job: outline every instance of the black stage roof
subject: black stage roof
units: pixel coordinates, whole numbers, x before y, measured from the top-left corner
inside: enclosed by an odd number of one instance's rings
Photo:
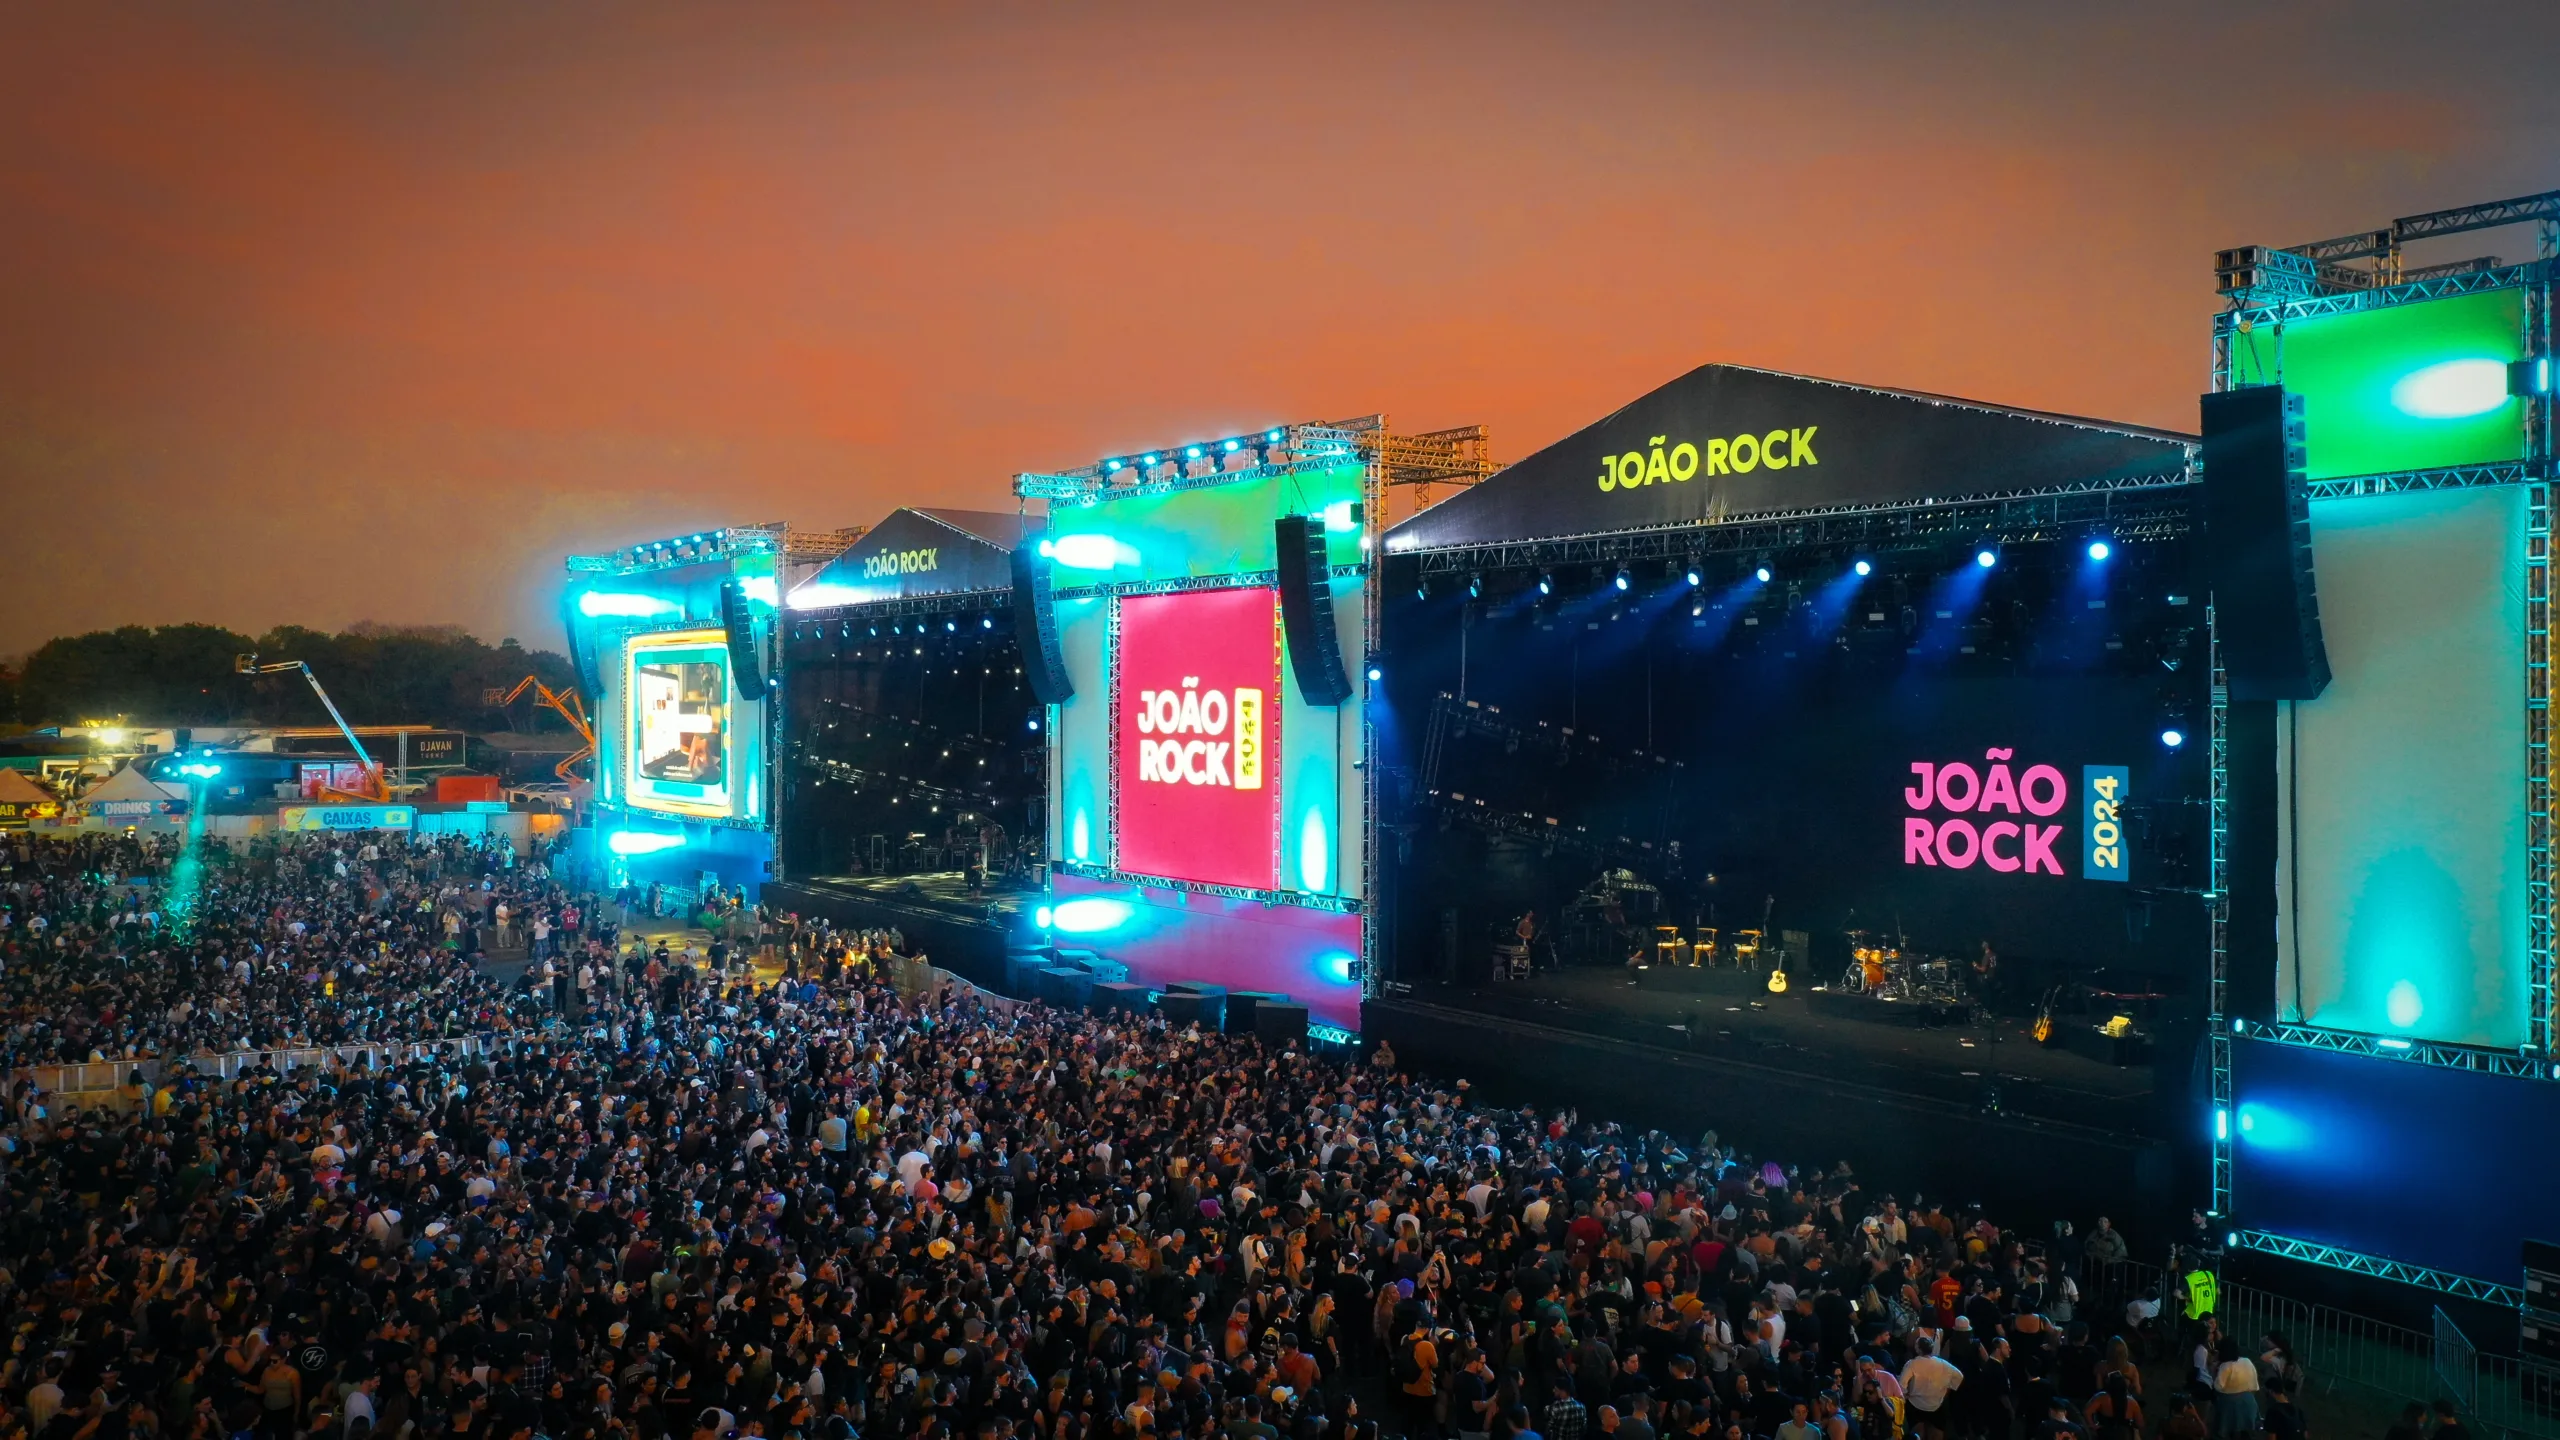
[[[1718,523],[1780,514],[1862,509],[2178,483],[2193,479],[2194,437],[2168,431],[1723,364],[1699,367],[1392,529],[1386,541],[1389,551],[1433,550]]]

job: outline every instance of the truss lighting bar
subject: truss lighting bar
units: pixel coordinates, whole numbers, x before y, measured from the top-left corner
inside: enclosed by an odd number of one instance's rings
[[[2521,1289],[2324,1244],[2261,1231],[2245,1230],[2238,1232],[2238,1247],[2244,1249],[2366,1276],[2412,1285],[2467,1299],[2509,1307],[2521,1306],[2525,1296]]]
[[[1740,553],[1777,553],[1805,548],[1844,547],[1875,553],[1960,545],[1968,551],[1985,543],[2006,547],[2045,541],[2082,543],[2091,532],[2104,531],[2121,554],[2126,545],[2182,537],[2194,525],[2191,498],[2182,475],[2137,488],[2080,488],[2053,494],[1978,499],[1946,505],[1833,510],[1756,517],[1746,520],[1571,538],[1406,551],[1417,556],[1422,572],[1433,577],[1520,567],[1556,568],[1613,562],[1680,561]]]
[[[2297,1024],[2233,1020],[2233,1033],[2251,1040],[2529,1080],[2560,1079],[2552,1063],[2525,1055],[2419,1040],[2335,1030]]]
[[[1139,875],[1088,862],[1060,860],[1052,866],[1057,872],[1098,881],[1147,889],[1171,890],[1260,903],[1271,906],[1290,906],[1336,914],[1358,914],[1363,909],[1359,899],[1296,891],[1263,889]]]

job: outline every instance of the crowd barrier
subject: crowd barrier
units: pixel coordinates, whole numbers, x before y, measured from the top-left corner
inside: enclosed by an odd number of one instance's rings
[[[190,1065],[200,1074],[230,1080],[263,1064],[281,1073],[336,1062],[348,1069],[384,1068],[429,1055],[465,1058],[497,1051],[505,1037],[486,1034],[416,1042],[369,1042],[320,1047],[292,1047],[195,1054],[176,1061],[161,1057],[20,1067],[9,1072],[10,1089],[16,1093],[31,1085],[63,1104],[78,1104],[84,1108],[121,1108],[128,1102],[121,1089],[137,1071],[145,1082],[155,1085],[178,1064]]]
[[[2307,1388],[2329,1395],[2351,1386],[2387,1404],[2453,1399],[2474,1434],[2488,1432],[2517,1437],[2560,1437],[2560,1369],[2508,1356],[2481,1353],[2449,1315],[2437,1308],[2431,1330],[2422,1331],[2282,1296],[2244,1284],[2221,1289],[2222,1328],[2252,1352],[2262,1336],[2279,1333],[2304,1368]]]

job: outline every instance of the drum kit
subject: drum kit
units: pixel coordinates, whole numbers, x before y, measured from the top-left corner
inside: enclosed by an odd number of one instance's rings
[[[1966,998],[1961,965],[1946,958],[1907,953],[1903,940],[1864,930],[1847,931],[1851,960],[1839,984],[1842,990],[1890,1000],[1962,1003]]]

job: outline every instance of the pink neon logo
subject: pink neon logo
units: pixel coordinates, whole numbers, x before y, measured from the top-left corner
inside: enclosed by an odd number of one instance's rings
[[[2058,768],[2041,763],[2013,773],[2011,748],[1992,748],[1985,751],[1982,770],[1967,762],[1912,762],[1909,769],[1917,781],[1902,791],[1909,810],[1949,812],[1941,819],[1922,813],[1907,815],[1903,823],[1904,864],[1967,870],[1978,862],[1994,872],[2063,875],[2054,849],[2063,826],[2033,824],[2033,818],[2056,815],[2068,804],[2067,781]],[[1995,813],[2030,818],[1978,821],[1967,817]]]

